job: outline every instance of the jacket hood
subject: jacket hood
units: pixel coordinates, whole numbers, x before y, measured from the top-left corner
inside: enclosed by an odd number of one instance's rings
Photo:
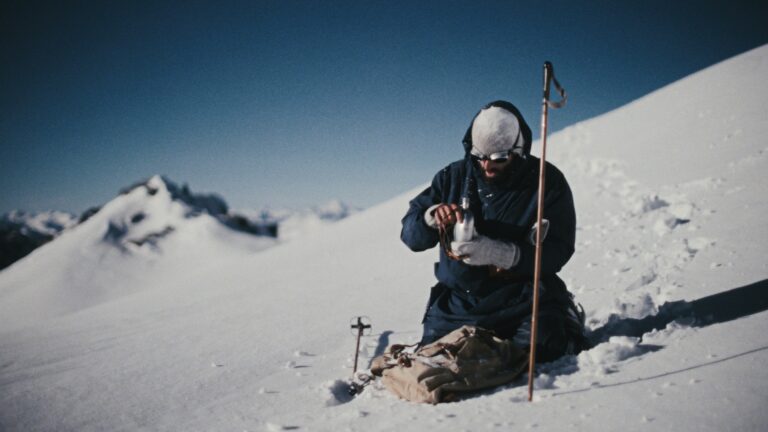
[[[483,110],[493,107],[501,108],[513,114],[518,120],[520,127],[520,131],[524,140],[523,147],[523,153],[526,157],[530,154],[532,135],[531,130],[529,126],[518,109],[508,101],[498,100],[485,105],[473,118],[464,136],[462,143],[467,155],[471,150],[473,145],[472,142],[472,126],[477,115]]]

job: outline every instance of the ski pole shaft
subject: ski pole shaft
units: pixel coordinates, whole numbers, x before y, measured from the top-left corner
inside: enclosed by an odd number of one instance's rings
[[[537,208],[537,222],[534,269],[531,330],[529,361],[528,400],[532,402],[533,396],[533,388],[536,354],[537,330],[537,321],[539,306],[539,289],[541,270],[542,240],[541,238],[544,201],[545,190],[546,146],[548,111],[548,104],[550,88],[550,83],[553,75],[552,64],[547,61],[544,65],[543,95],[541,125],[541,138],[542,148],[540,161]]]

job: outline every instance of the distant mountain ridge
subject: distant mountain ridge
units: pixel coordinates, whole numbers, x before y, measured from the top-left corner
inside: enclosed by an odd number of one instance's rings
[[[346,218],[363,210],[349,205],[336,198],[323,204],[300,210],[267,208],[256,210],[246,210],[238,211],[254,223],[273,223],[277,225],[277,237],[281,240],[292,240],[307,234],[318,227],[330,224]]]
[[[225,214],[228,212],[228,206],[224,199],[216,194],[212,194],[192,193],[187,184],[183,184],[181,187],[167,177],[160,175],[156,175],[146,180],[141,181],[121,190],[119,195],[126,195],[132,192],[138,188],[145,188],[150,195],[155,195],[160,189],[164,188],[170,193],[171,199],[181,201],[188,205],[191,211],[196,212],[205,211],[214,216]]]
[[[105,208],[132,194],[139,194],[149,200],[159,194],[167,197],[169,203],[179,203],[183,209],[181,219],[191,219],[204,214],[212,217],[229,229],[257,236],[287,240],[300,237],[318,226],[343,219],[361,210],[337,200],[303,210],[269,209],[246,211],[232,211],[220,195],[213,193],[193,193],[187,184],[178,184],[165,176],[156,175],[140,181],[120,190],[116,198],[103,206],[91,208],[82,213],[79,217],[65,212],[56,211],[33,213],[14,211],[0,217],[0,270],[4,269],[67,230],[87,222]],[[146,210],[136,208],[130,210],[128,214],[110,218],[103,236],[103,240],[122,250],[146,246],[158,247],[164,238],[173,234],[176,229],[173,224],[161,225],[134,235],[129,234],[133,227],[147,224],[148,214]]]
[[[77,218],[73,215],[65,212],[55,211],[31,213],[19,211],[13,211],[0,216],[0,270],[7,267],[14,262],[22,258],[40,246],[52,240],[64,230],[77,224]]]

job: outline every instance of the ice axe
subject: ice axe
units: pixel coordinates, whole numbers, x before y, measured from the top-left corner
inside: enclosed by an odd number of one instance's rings
[[[548,108],[558,109],[564,106],[567,99],[566,93],[555,77],[553,66],[549,61],[545,61],[543,69],[543,93],[541,127],[541,143],[542,147],[540,160],[537,208],[537,228],[542,226],[545,190],[546,148]],[[537,335],[537,317],[539,309],[539,288],[541,272],[542,240],[542,229],[536,229],[535,246],[534,278],[531,327],[528,391],[528,400],[533,401],[533,388]],[[551,83],[554,83],[555,87],[561,98],[561,101],[553,102],[549,100]]]
[[[356,344],[354,366],[353,373],[353,377],[355,373],[356,373],[357,369],[359,353],[359,349],[361,336],[363,336],[366,330],[369,330],[369,335],[372,327],[369,318],[364,316],[359,316],[357,317],[353,317],[351,323],[351,328],[354,334],[356,329]]]

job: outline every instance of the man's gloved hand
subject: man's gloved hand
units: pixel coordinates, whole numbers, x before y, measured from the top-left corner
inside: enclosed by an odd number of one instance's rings
[[[536,246],[536,241],[537,221],[531,228],[528,234],[528,240],[531,245]],[[541,241],[543,242],[547,235],[550,223],[548,219],[542,219],[542,228]]]
[[[462,221],[463,217],[462,209],[456,204],[449,204],[439,203],[441,204],[436,204],[428,208],[424,215],[425,223],[432,228],[436,229],[440,226],[448,227]]]
[[[466,242],[452,242],[451,245],[453,252],[462,257],[462,261],[467,264],[475,266],[492,265],[504,269],[508,269],[515,266],[519,262],[520,256],[520,249],[514,243],[491,239],[482,235],[478,235],[473,240]]]

